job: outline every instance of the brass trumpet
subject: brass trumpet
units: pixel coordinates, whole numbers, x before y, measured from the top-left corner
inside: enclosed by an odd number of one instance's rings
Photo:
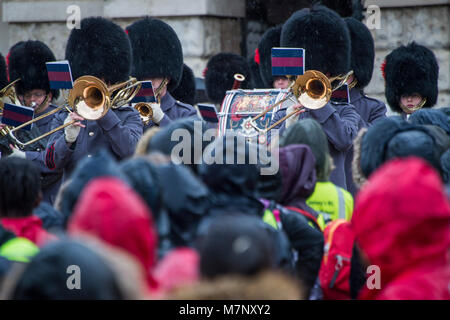
[[[342,87],[353,73],[353,71],[348,72],[346,75],[329,78],[325,76],[322,72],[315,70],[307,70],[304,75],[297,76],[296,80],[289,86],[290,93],[288,97],[271,106],[260,114],[251,119],[250,124],[258,131],[262,131],[265,133],[277,126],[289,118],[302,112],[306,109],[316,110],[322,108],[330,101],[332,92]],[[289,99],[294,100],[292,95],[296,97],[295,102],[300,104],[304,107],[296,110],[286,115],[281,119],[264,130],[262,130],[256,126],[255,121],[269,112],[282,103]],[[333,86],[331,84],[337,81],[340,81]]]
[[[150,121],[153,117],[153,111],[151,107],[152,103],[148,102],[140,102],[135,105],[134,104],[134,109],[139,112],[142,121],[144,125],[148,125]],[[168,78],[164,78],[162,82],[159,87],[155,90],[154,95],[156,98],[158,102],[156,103],[160,104],[161,100],[160,93],[163,88],[167,86],[168,82]]]
[[[14,136],[14,132],[22,128],[51,115],[64,109],[70,112],[74,112],[87,120],[97,120],[101,118],[112,108],[118,108],[134,98],[140,88],[140,84],[134,77],[126,81],[109,87],[101,80],[93,76],[82,76],[75,81],[73,87],[69,92],[67,101],[67,105],[62,106],[29,121],[9,131],[10,136],[19,147],[24,147],[48,136],[74,123],[79,120],[74,120],[64,124],[27,142],[21,142]],[[70,106],[72,110],[67,107]]]

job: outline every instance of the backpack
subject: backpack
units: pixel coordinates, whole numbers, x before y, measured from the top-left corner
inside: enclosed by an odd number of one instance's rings
[[[306,211],[295,207],[287,206],[282,206],[273,201],[266,200],[264,199],[259,200],[263,203],[264,207],[264,211],[263,220],[270,225],[272,225],[275,229],[279,229],[280,219],[280,211],[287,210],[295,212],[304,216],[312,227],[320,231],[322,231],[315,215]]]
[[[324,249],[324,253],[319,273],[319,280],[323,293],[323,300],[342,300],[351,298],[350,291],[350,282],[351,262],[355,240],[355,236],[350,223],[342,218],[329,223],[324,230],[324,238],[325,242]]]

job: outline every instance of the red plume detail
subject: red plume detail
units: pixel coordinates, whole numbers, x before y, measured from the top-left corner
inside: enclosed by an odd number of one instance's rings
[[[9,72],[9,60],[11,52],[8,52],[8,53],[5,58],[6,66],[6,73],[8,82],[10,81]]]
[[[255,50],[254,60],[259,66],[260,64],[260,57],[259,50],[257,47]]]
[[[386,78],[385,71],[386,64],[386,60],[385,59],[381,65],[381,69],[380,67],[384,80]]]
[[[208,69],[206,66],[202,73],[203,78],[207,77],[206,76],[206,74]]]

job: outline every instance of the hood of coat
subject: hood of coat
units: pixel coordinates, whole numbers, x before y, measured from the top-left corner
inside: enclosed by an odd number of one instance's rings
[[[371,264],[379,266],[382,273],[381,280],[381,286],[411,269],[424,265],[445,266],[446,262],[446,253],[450,245],[450,207],[440,178],[433,168],[420,159],[411,157],[411,158],[393,160],[387,163],[371,176],[358,195],[352,219],[352,226],[355,231],[358,244],[365,253]]]
[[[285,205],[295,205],[296,202],[305,200],[313,193],[316,183],[315,158],[310,148],[306,145],[295,144],[286,146],[279,149],[279,158],[283,189],[280,204]]]
[[[101,177],[90,182],[82,193],[71,218],[69,221],[68,230],[70,234],[87,234],[95,237],[115,247],[122,249],[135,257],[149,275],[156,263],[157,235],[154,226],[151,212],[140,197],[128,186],[124,183],[116,178],[108,177]]]

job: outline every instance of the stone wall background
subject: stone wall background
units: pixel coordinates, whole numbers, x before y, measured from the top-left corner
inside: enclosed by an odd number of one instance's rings
[[[155,15],[165,21],[175,29],[182,43],[185,61],[193,70],[197,77],[201,77],[209,57],[220,52],[232,52],[248,56],[252,55],[262,34],[275,21],[268,15],[262,18],[260,7],[249,11],[249,3],[261,6],[265,0],[192,0],[188,2],[181,0],[136,0],[126,1],[118,0],[90,1],[83,0],[75,2],[83,4],[82,16],[97,15],[103,12],[112,15],[111,19],[123,27],[146,15]],[[413,40],[430,48],[437,56],[440,69],[438,107],[450,107],[450,0],[433,1],[441,5],[429,5],[431,0],[413,1],[415,6],[397,7],[391,3],[408,2],[408,0],[383,1],[390,4],[381,7],[381,29],[371,30],[375,40],[376,54],[375,67],[372,81],[366,89],[367,94],[384,101],[384,81],[381,74],[380,66],[386,55],[400,45],[408,43]],[[0,52],[6,55],[9,48],[18,41],[32,39],[40,40],[48,44],[58,59],[63,59],[67,39],[70,32],[66,25],[63,7],[59,12],[59,16],[54,17],[48,12],[35,12],[49,5],[67,6],[72,1],[48,0],[1,0],[3,15],[0,24]],[[5,16],[5,4],[30,3],[30,12],[8,11]],[[384,2],[379,0],[371,2],[377,4]]]

